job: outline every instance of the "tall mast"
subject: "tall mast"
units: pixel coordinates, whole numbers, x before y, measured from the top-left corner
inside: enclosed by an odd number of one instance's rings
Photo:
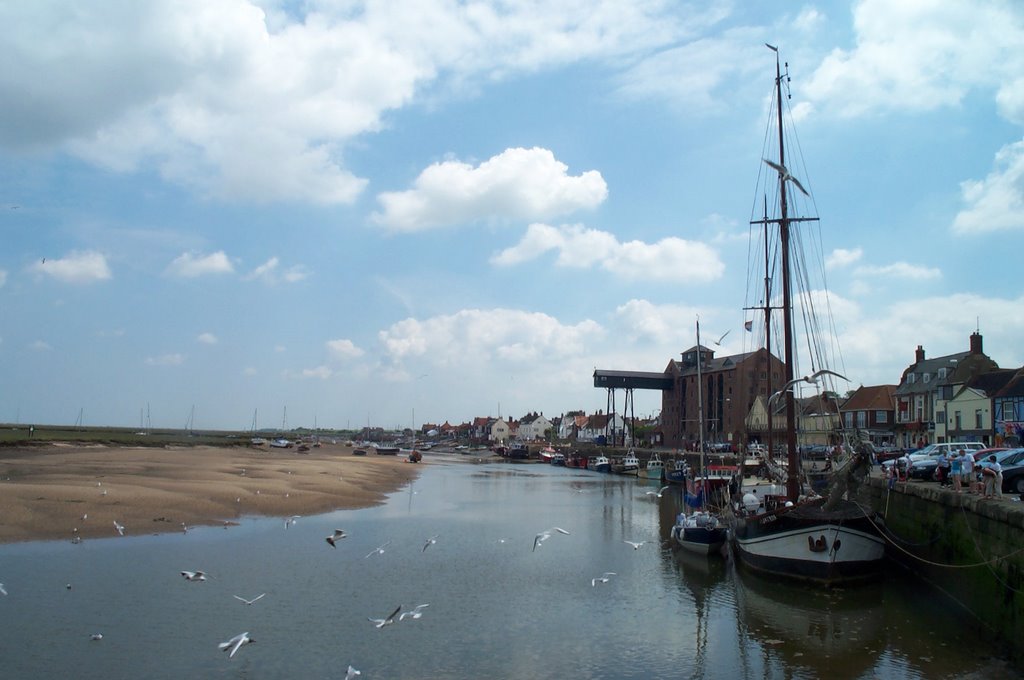
[[[764,196],[764,270],[765,274],[764,281],[764,311],[766,363],[766,400],[765,404],[767,411],[767,447],[766,452],[767,460],[771,461],[774,447],[774,420],[772,410],[772,406],[769,402],[769,398],[773,393],[772,387],[771,345],[771,283],[769,273],[769,233],[767,207],[767,197]]]
[[[696,322],[697,354],[697,380],[698,418],[698,443],[700,454],[700,473],[703,477],[705,470],[704,435],[704,420],[702,391],[703,387],[702,380],[702,363],[703,359],[698,318]]]
[[[784,334],[785,382],[790,383],[794,377],[794,359],[793,353],[789,231],[790,223],[788,215],[786,178],[780,173],[780,246],[782,253],[782,275]],[[799,495],[799,460],[796,448],[795,404],[792,384],[785,394],[786,414],[787,476],[787,496],[794,501]],[[782,80],[779,58],[776,49],[776,88],[779,149],[779,166],[786,167],[784,143],[781,84]]]

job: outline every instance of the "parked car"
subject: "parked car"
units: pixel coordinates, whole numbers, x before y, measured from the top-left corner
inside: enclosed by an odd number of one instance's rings
[[[986,448],[973,453],[975,461],[987,460],[989,455],[993,454],[997,454],[997,460],[1000,453],[1011,450],[1005,447],[994,447],[992,448]]]
[[[1003,493],[1012,493],[1021,494],[1024,498],[1024,463],[1018,463],[1013,465],[1003,466],[1002,472],[1003,478],[1002,489]]]

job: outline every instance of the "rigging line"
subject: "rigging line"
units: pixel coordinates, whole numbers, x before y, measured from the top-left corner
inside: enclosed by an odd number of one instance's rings
[[[981,562],[961,565],[938,563],[915,555],[893,541],[887,536],[890,532],[887,527],[880,526],[874,521],[861,504],[856,501],[852,501],[861,511],[865,517],[880,533],[890,544],[897,548],[908,556],[922,563],[937,567],[955,569],[974,568],[990,565],[1006,559],[1024,551],[1024,547],[1019,549],[1005,555]],[[1006,587],[1013,589],[1010,585]]]

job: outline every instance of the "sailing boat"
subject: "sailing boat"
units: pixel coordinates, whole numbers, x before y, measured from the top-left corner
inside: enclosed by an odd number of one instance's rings
[[[790,79],[781,72],[777,47],[766,45],[776,53],[775,97],[778,131],[778,161],[764,160],[778,174],[779,216],[770,220],[766,209],[764,219],[751,224],[764,224],[767,268],[768,225],[777,225],[781,262],[783,329],[786,383],[768,399],[769,433],[771,429],[772,402],[781,397],[785,398],[786,426],[787,482],[785,495],[760,498],[753,494],[744,494],[731,519],[731,544],[739,563],[750,568],[775,575],[833,584],[866,579],[879,574],[884,554],[884,542],[869,511],[848,498],[869,470],[869,452],[863,445],[849,446],[850,457],[834,473],[829,498],[801,494],[801,469],[796,434],[796,414],[793,387],[801,383],[815,383],[840,374],[821,368],[805,378],[794,378],[796,361],[793,315],[792,286],[805,278],[791,275],[791,267],[800,266],[802,253],[791,247],[790,229],[817,218],[790,217],[787,192],[791,184],[804,194],[809,193],[787,169],[784,142],[782,85]],[[771,336],[770,273],[766,271],[764,301],[766,343]],[[812,319],[807,336],[813,340],[813,330],[819,326],[806,302],[803,307],[804,316]]]
[[[678,515],[672,534],[683,548],[692,552],[708,555],[719,551],[727,540],[727,528],[716,515],[704,509],[710,488],[705,456],[702,365],[704,360],[700,337],[699,318],[696,323],[697,353],[698,441],[700,453],[699,469],[695,478],[688,478],[683,502],[694,510],[690,513],[684,512]]]

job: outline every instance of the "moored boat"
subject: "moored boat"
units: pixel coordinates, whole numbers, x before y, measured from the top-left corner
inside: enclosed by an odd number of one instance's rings
[[[690,513],[681,513],[677,516],[676,523],[672,528],[671,535],[682,548],[691,552],[706,555],[718,553],[725,544],[728,534],[727,526],[715,515],[706,511],[697,511]]]
[[[397,456],[401,449],[397,446],[379,444],[374,446],[376,455],[393,455]]]
[[[778,161],[764,160],[776,175],[777,185],[764,188],[778,197],[777,213],[770,219],[766,210],[763,220],[752,220],[752,224],[764,225],[765,267],[770,260],[781,264],[781,277],[765,271],[764,290],[750,291],[752,298],[761,300],[759,308],[764,314],[765,347],[772,337],[772,310],[783,310],[782,332],[786,383],[767,400],[766,411],[773,414],[772,403],[778,398],[785,398],[787,473],[785,497],[760,498],[748,493],[735,505],[730,525],[731,544],[739,565],[783,577],[816,581],[830,585],[872,578],[880,573],[885,545],[874,518],[851,498],[853,492],[870,468],[870,446],[850,444],[851,454],[833,476],[829,498],[822,498],[802,488],[800,456],[798,445],[794,385],[802,384],[816,385],[844,377],[826,368],[821,368],[823,339],[815,336],[818,329],[835,327],[830,323],[813,317],[819,303],[811,304],[810,299],[826,295],[823,284],[813,291],[806,278],[809,268],[791,243],[800,243],[800,238],[791,238],[791,230],[818,218],[790,217],[789,190],[793,187],[810,195],[787,168],[784,143],[782,86],[790,80],[781,71],[777,48],[768,45],[776,54],[774,111],[778,127]],[[801,309],[808,322],[807,339],[817,371],[806,377],[794,377],[798,357],[795,344],[793,286],[804,285]],[[778,297],[778,291],[771,290],[774,281],[781,283],[781,307],[771,305]],[[769,241],[780,249],[775,258],[768,256]],[[778,226],[777,238],[768,239],[769,225]],[[798,274],[791,275],[791,266],[801,267]],[[773,451],[770,429],[767,451]],[[824,387],[836,393],[835,387]]]
[[[632,449],[622,459],[612,463],[611,471],[617,474],[630,475],[637,475],[641,464]]]
[[[552,447],[548,446],[540,450],[539,454],[541,462],[548,463],[553,463],[553,459],[557,452]]]
[[[659,480],[663,479],[664,469],[664,464],[659,455],[655,451],[637,475],[646,479]]]
[[[550,464],[556,466],[566,466],[566,457],[561,453],[556,452],[551,459]]]
[[[611,464],[609,459],[603,455],[597,455],[589,458],[586,463],[587,469],[598,472],[607,473],[611,471]]]
[[[669,464],[665,465],[664,470],[664,480],[669,483],[678,484],[684,484],[688,475],[688,467],[684,459],[675,459]]]

